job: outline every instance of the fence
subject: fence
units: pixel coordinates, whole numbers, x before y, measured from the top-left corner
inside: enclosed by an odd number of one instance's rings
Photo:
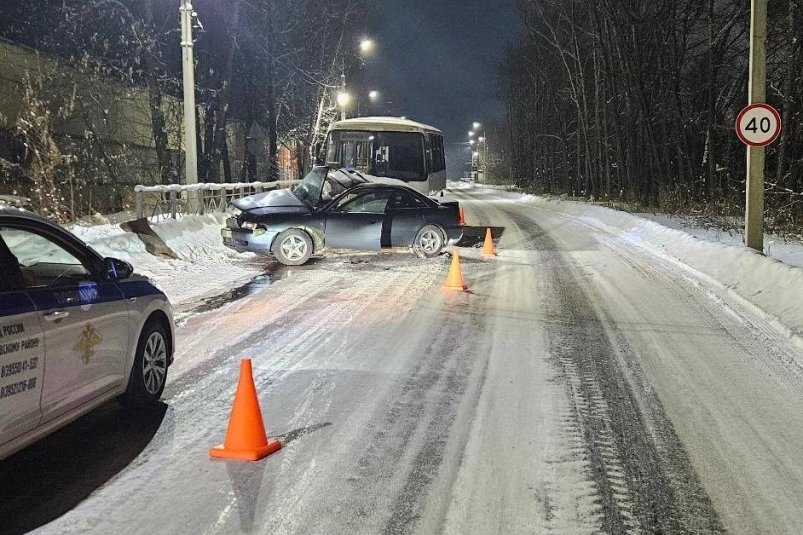
[[[176,219],[180,215],[196,215],[225,212],[232,200],[258,193],[288,187],[299,182],[299,180],[289,181],[236,183],[206,183],[190,185],[178,185],[180,184],[149,186],[137,185],[134,189],[134,197],[136,217],[141,218],[146,217],[157,220],[168,218]]]

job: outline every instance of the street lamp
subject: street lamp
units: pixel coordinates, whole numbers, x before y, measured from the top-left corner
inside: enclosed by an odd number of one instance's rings
[[[364,38],[359,45],[360,52],[365,55],[369,54],[373,51],[375,47],[375,43],[372,39]]]
[[[350,94],[344,91],[340,91],[337,95],[336,99],[338,106],[344,110],[348,107],[351,102],[352,98]]]
[[[481,127],[481,123],[477,122],[474,122],[473,125],[473,129],[476,130],[480,128]]]
[[[372,101],[374,101],[379,98],[379,92],[375,90],[373,90],[369,92],[369,99]]]
[[[340,92],[337,96],[337,102],[341,109],[341,120],[346,120],[346,107],[351,103],[351,96],[346,93],[345,59],[341,64],[341,85]],[[367,56],[371,54],[376,46],[374,40],[366,37],[361,40],[359,44],[359,51],[362,56]],[[359,114],[359,95],[358,97],[358,116]]]
[[[192,30],[192,19],[195,14],[190,0],[181,0],[180,11],[182,32],[181,36],[183,83],[184,122],[185,166],[185,183],[189,185],[198,183],[197,160],[195,100],[194,62]],[[196,192],[189,192],[191,198]]]
[[[473,131],[469,131],[468,134],[469,138],[473,137],[475,134],[475,132]]]

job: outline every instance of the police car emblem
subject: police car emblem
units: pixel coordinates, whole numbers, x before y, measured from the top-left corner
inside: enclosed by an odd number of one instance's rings
[[[78,340],[72,349],[81,359],[84,364],[88,364],[91,358],[95,353],[95,349],[102,341],[102,337],[98,335],[98,334],[92,325],[87,324],[83,330]]]

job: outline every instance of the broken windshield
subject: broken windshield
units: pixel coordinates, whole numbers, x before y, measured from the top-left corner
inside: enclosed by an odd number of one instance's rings
[[[312,208],[316,207],[320,203],[323,184],[329,169],[325,167],[314,167],[304,178],[301,182],[292,189],[293,194],[300,199],[303,203]]]

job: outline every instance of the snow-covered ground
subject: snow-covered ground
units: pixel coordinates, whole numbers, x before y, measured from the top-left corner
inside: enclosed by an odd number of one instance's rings
[[[803,244],[784,241],[776,236],[768,236],[765,241],[767,250],[772,256],[761,255],[743,246],[741,235],[703,228],[687,219],[643,214],[636,215],[591,204],[507,191],[505,187],[485,186],[451,182],[450,189],[469,191],[493,190],[496,195],[511,202],[528,205],[536,209],[559,212],[593,228],[602,228],[618,238],[671,261],[696,276],[723,287],[735,299],[766,317],[778,330],[794,339],[798,345],[803,346],[803,252]]]
[[[68,229],[104,256],[118,258],[130,262],[138,273],[151,278],[166,294],[175,307],[241,284],[262,272],[260,262],[252,253],[240,254],[225,247],[221,242],[220,229],[224,226],[225,214],[211,214],[203,216],[186,216],[179,220],[167,219],[151,225],[154,230],[177,255],[179,259],[170,259],[154,256],[147,252],[144,244],[135,234],[123,231],[118,224],[107,223],[96,225],[78,224]]]

